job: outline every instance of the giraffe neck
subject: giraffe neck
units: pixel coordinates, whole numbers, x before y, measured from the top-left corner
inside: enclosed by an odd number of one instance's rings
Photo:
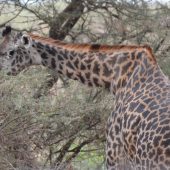
[[[145,70],[149,68],[145,68],[151,65],[155,65],[155,59],[152,55],[149,48],[145,46],[112,46],[90,45],[80,45],[68,44],[54,40],[48,41],[45,38],[37,39],[37,37],[32,37],[33,41],[32,47],[34,52],[35,50],[39,55],[41,59],[36,59],[35,64],[41,64],[56,71],[57,73],[65,75],[70,78],[81,82],[89,86],[98,86],[110,89],[112,83],[112,92],[114,93],[126,85],[128,80],[133,73],[133,72],[141,63]]]
[[[101,53],[99,59],[96,52],[78,51],[59,46],[51,46],[47,44],[41,44],[43,43],[37,41],[33,41],[33,49],[37,51],[40,57],[40,59],[35,57],[33,63],[36,64],[41,64],[51,69],[56,70],[57,73],[60,74],[64,75],[70,78],[70,79],[77,80],[80,82],[89,86],[95,86],[99,87],[110,88],[110,83],[113,76],[113,71],[111,67],[111,65],[107,65],[104,60],[107,58],[105,53]]]

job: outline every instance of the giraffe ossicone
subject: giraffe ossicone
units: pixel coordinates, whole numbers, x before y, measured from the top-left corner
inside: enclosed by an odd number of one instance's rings
[[[12,75],[16,75],[26,67],[33,65],[42,65],[51,69],[72,79],[77,80],[89,86],[101,86],[111,91],[115,96],[115,107],[108,120],[106,132],[106,154],[107,170],[114,170],[120,168],[120,161],[127,159],[129,163],[135,165],[136,169],[170,170],[170,83],[168,79],[163,73],[158,65],[150,47],[146,46],[116,46],[80,44],[69,44],[49,38],[45,38],[31,34],[25,34],[9,39],[11,40],[15,40],[15,43],[10,43],[5,36],[10,37],[10,32],[8,27],[8,31],[5,31],[4,40],[0,45],[1,46],[5,47],[6,51],[0,49],[1,59],[3,58],[1,65],[8,70],[8,74]],[[13,49],[8,49],[8,44],[14,44]]]

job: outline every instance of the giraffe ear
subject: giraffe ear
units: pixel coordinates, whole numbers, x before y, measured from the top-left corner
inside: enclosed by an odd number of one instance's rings
[[[12,29],[11,26],[6,26],[4,30],[3,28],[2,35],[4,37],[10,34]]]
[[[21,43],[23,44],[25,48],[29,48],[31,46],[32,40],[30,36],[28,35],[23,35],[21,39]]]

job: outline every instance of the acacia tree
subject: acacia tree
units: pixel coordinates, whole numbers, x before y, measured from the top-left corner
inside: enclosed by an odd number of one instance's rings
[[[1,150],[0,154],[1,160],[0,164],[3,169],[27,167],[38,169],[40,164],[45,168],[50,167],[54,169],[63,169],[78,155],[84,159],[84,153],[93,153],[99,160],[103,154],[105,138],[104,135],[105,124],[112,107],[112,97],[101,89],[89,89],[71,81],[68,86],[63,87],[60,83],[53,85],[58,80],[53,73],[44,84],[43,79],[47,78],[47,72],[39,67],[28,71],[24,74],[13,79],[8,78],[2,74],[0,80],[0,95],[2,99],[0,102],[1,129],[0,134],[0,144]],[[138,44],[147,43],[152,46],[154,53],[160,56],[161,63],[165,70],[170,75],[169,67],[170,63],[169,54],[170,47],[169,43],[170,11],[168,5],[156,4],[152,8],[147,2],[142,0],[126,1],[119,1],[107,0],[103,1],[95,0],[81,0],[59,1],[64,2],[62,7],[57,4],[58,0],[31,0],[23,1],[19,0],[15,1],[8,0],[0,2],[2,21],[0,21],[0,27],[9,24],[13,25],[16,31],[24,30],[41,33],[44,36],[49,36],[53,38],[73,42],[86,42],[116,44],[127,44],[132,43]],[[48,90],[47,96],[42,95]]]

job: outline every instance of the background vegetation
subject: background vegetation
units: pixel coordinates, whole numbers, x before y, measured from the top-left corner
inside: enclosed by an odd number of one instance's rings
[[[1,70],[0,75],[0,169],[5,170],[49,169],[66,170],[104,170],[105,156],[104,152],[105,144],[105,124],[114,104],[113,96],[111,96],[103,89],[89,88],[77,82],[71,81],[64,77],[56,78],[55,74],[51,74],[50,71],[40,66],[36,66],[25,70],[22,73],[15,77],[6,76]],[[69,42],[90,43],[125,44],[149,44],[153,49],[159,63],[166,75],[170,76],[170,4],[165,2],[161,3],[156,1],[138,0],[127,1],[125,0],[14,0],[6,0],[0,2],[0,29],[6,25],[10,25],[14,27],[16,31],[25,30]]]

